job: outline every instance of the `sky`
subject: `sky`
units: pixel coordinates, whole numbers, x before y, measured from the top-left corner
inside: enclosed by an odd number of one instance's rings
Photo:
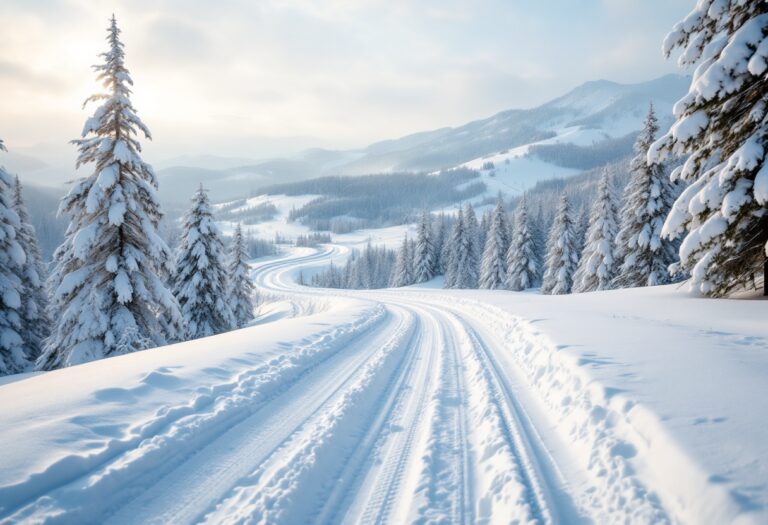
[[[639,83],[678,70],[674,60],[665,60],[660,50],[663,37],[693,6],[694,0],[169,0],[1,0],[0,13],[4,28],[0,35],[0,136],[9,148],[28,153],[48,150],[75,157],[68,140],[77,138],[92,107],[83,109],[82,100],[99,89],[90,67],[106,49],[105,32],[109,16],[115,12],[126,48],[126,62],[135,82],[133,103],[155,137],[145,150],[154,161],[182,156],[211,155],[263,158],[285,155],[308,147],[353,148],[419,131],[458,125],[507,109],[534,107],[586,81],[600,79]]]

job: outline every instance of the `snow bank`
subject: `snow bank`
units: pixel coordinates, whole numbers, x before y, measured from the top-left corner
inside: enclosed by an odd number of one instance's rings
[[[631,522],[760,523],[768,519],[768,426],[761,424],[768,416],[768,330],[764,321],[768,312],[768,302],[701,299],[667,286],[555,297],[526,293],[470,291],[452,299],[461,315],[488,327],[487,338],[497,337],[506,351],[500,358],[508,375],[526,385],[517,391],[539,429],[554,425],[557,436],[545,437],[559,464],[576,464],[575,472],[586,472],[590,480],[584,484],[601,489],[582,493],[578,504],[604,511],[603,517],[622,515]]]
[[[88,501],[88,512],[114,504],[149,481],[145,475],[158,476],[214,434],[248,416],[259,403],[265,403],[276,389],[286,388],[299,375],[345,347],[348,342],[384,320],[386,315],[382,308],[350,299],[335,302],[335,307],[309,317],[286,320],[277,325],[256,326],[221,335],[58,370],[0,385],[0,397],[5,407],[0,417],[0,517],[13,521],[50,519],[58,516],[71,524],[83,519],[83,503]]]

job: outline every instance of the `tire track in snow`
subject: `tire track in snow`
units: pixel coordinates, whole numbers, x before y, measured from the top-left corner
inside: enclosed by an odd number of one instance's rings
[[[370,344],[376,349],[360,371],[350,376],[334,397],[289,439],[252,472],[240,480],[237,484],[202,521],[209,523],[297,523],[316,522],[317,514],[321,509],[321,504],[332,490],[334,480],[354,453],[371,422],[377,419],[377,407],[385,406],[393,386],[400,383],[400,378],[407,370],[414,339],[419,339],[412,324],[400,328],[382,345]],[[312,494],[312,498],[303,497]]]
[[[409,501],[416,483],[413,460],[417,453],[425,424],[424,417],[428,409],[428,400],[433,388],[434,381],[431,375],[438,354],[432,320],[420,318],[422,323],[422,335],[411,352],[420,359],[419,368],[410,371],[410,385],[400,398],[397,413],[390,425],[395,426],[397,431],[389,434],[380,447],[378,460],[380,464],[369,470],[365,484],[357,496],[358,501],[348,510],[345,521],[357,523],[371,523],[404,522],[407,516],[408,506],[403,504],[403,499]],[[401,516],[393,517],[394,511],[400,511]],[[396,503],[400,503],[400,508],[394,508]],[[411,310],[418,317],[418,312]]]
[[[588,385],[574,368],[559,359],[547,340],[538,335],[519,319],[511,318],[498,308],[474,301],[459,301],[450,308],[464,319],[473,319],[481,328],[503,335],[496,347],[510,351],[507,357],[514,368],[512,375],[521,372],[523,382],[528,382],[533,394],[541,399],[558,418],[568,418],[568,440],[579,446],[586,461],[587,487],[581,490],[580,508],[597,522],[654,523],[660,524],[674,522],[673,518],[650,487],[638,475],[631,462],[637,444],[625,441],[633,434],[632,425],[624,421],[625,411],[632,407],[632,402],[611,404],[599,385]],[[545,446],[537,443],[536,431],[522,404],[518,405],[509,386],[509,380],[501,373],[524,427],[531,428],[533,455],[539,457],[538,465],[548,465],[550,485],[554,486],[558,484],[553,478],[563,479],[555,460]],[[559,503],[567,503],[557,516],[576,516],[574,493],[566,499],[558,498]],[[491,355],[497,367],[502,370],[498,358]]]
[[[535,456],[531,452],[530,441],[539,437],[526,435],[526,429],[520,425],[509,390],[487,347],[475,330],[445,305],[410,299],[414,296],[383,291],[376,299],[410,309],[436,325],[441,347],[440,383],[433,399],[433,416],[432,427],[423,460],[424,466],[419,490],[422,500],[414,521],[421,523],[444,522],[456,523],[501,522],[517,519],[524,522],[551,523],[555,521],[546,478],[536,464]],[[287,291],[296,291],[303,295],[316,294],[315,290],[295,290],[295,286],[280,279],[272,279],[271,285]],[[446,417],[451,404],[460,408],[472,405],[469,415]],[[457,421],[466,421],[470,416],[472,433],[462,429]],[[364,298],[367,292],[343,292],[339,294]],[[476,495],[470,490],[476,482],[481,486]],[[489,427],[480,427],[491,418],[495,423]],[[468,392],[463,384],[471,381],[471,388]],[[380,520],[387,522],[385,512]],[[477,435],[485,430],[486,436]],[[401,507],[407,502],[399,501]]]
[[[388,315],[380,309],[372,315],[303,340],[303,345],[292,352],[281,355],[256,368],[243,372],[233,381],[199,389],[195,396],[188,404],[161,408],[153,419],[145,423],[128,437],[110,441],[104,449],[86,458],[62,458],[61,463],[68,468],[66,478],[56,485],[40,486],[32,479],[28,481],[30,487],[4,487],[0,497],[10,513],[0,517],[0,523],[44,519],[61,523],[102,522],[104,515],[135,496],[152,499],[153,492],[144,490],[212,441],[248,420],[254,421],[260,409],[280,398],[295,385],[314,378],[318,369],[331,368],[340,361],[344,363],[357,346],[367,343],[365,338],[370,332],[386,334]],[[19,504],[12,506],[13,497],[18,498]],[[48,470],[60,468],[53,464]]]
[[[516,411],[516,405],[499,369],[485,344],[472,327],[465,321],[455,314],[448,314],[456,327],[457,338],[465,340],[467,351],[467,358],[474,359],[479,366],[476,372],[476,379],[483,383],[483,389],[487,395],[492,408],[498,420],[498,430],[509,449],[515,468],[516,481],[521,483],[523,492],[521,500],[527,504],[528,509],[521,509],[528,516],[521,516],[524,522],[534,520],[539,523],[560,523],[552,514],[553,508],[546,485],[546,480],[536,462],[530,442],[531,436],[527,435]]]
[[[262,412],[253,413],[246,425],[238,426],[203,448],[176,469],[159,480],[155,488],[161,498],[154,497],[151,490],[145,491],[145,495],[125,507],[106,523],[134,523],[138,521],[144,523],[191,523],[200,521],[245,478],[263,463],[280,454],[282,449],[315,420],[328,412],[328,407],[347,392],[356,379],[376,360],[382,349],[413,328],[413,318],[389,313],[385,316],[397,320],[373,332],[368,332],[343,349],[344,360],[321,369],[314,369],[304,382],[298,385],[299,391],[288,392],[278,400],[271,401]]]
[[[472,496],[473,477],[471,471],[466,409],[467,397],[455,342],[448,330],[443,313],[436,309],[421,307],[422,314],[430,318],[439,337],[437,341],[441,351],[438,384],[432,399],[433,410],[429,437],[422,460],[421,481],[418,488],[419,502],[415,523],[472,523],[474,519],[474,504]]]

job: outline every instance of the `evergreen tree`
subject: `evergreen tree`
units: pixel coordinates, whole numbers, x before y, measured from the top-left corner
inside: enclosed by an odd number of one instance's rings
[[[444,259],[444,253],[447,236],[447,223],[445,214],[441,212],[437,220],[433,222],[432,237],[434,240],[433,244],[434,256],[434,262],[433,275],[443,275],[445,272],[446,263]]]
[[[700,0],[689,15],[666,37],[663,48],[668,57],[675,48],[682,50],[679,61],[684,67],[699,62],[688,93],[673,106],[677,122],[648,151],[648,163],[655,164],[668,155],[688,156],[686,163],[672,172],[672,179],[691,183],[677,199],[663,227],[662,235],[670,239],[685,234],[679,250],[681,269],[690,272],[693,286],[705,295],[722,296],[736,290],[757,288],[757,276],[763,275],[764,294],[768,295],[768,164],[765,157],[768,144],[768,12],[768,1]]]
[[[491,219],[491,212],[487,209],[483,214],[481,220],[480,225],[478,229],[477,242],[478,247],[479,245],[479,255],[478,259],[481,263],[482,259],[482,253],[484,249],[487,238],[487,234],[490,229]]]
[[[532,221],[531,230],[535,252],[538,259],[542,265],[546,257],[547,236],[550,226],[543,213],[543,206],[539,205],[537,213]],[[541,278],[541,270],[540,268],[539,278]]]
[[[575,244],[579,260],[581,260],[582,255],[587,243],[588,232],[590,224],[590,213],[588,205],[584,205],[575,215],[575,225],[576,237]]]
[[[575,245],[576,237],[575,226],[571,216],[567,196],[563,194],[552,225],[548,241],[548,251],[542,283],[542,293],[549,294],[567,294],[571,292],[573,281],[573,276],[578,263],[577,249]]]
[[[352,288],[351,284],[354,276],[352,274],[351,260],[354,256],[355,252],[353,251],[342,269],[340,269],[340,281],[339,288]]]
[[[509,245],[507,218],[502,198],[500,194],[491,218],[490,230],[488,232],[482,259],[479,286],[484,289],[503,289],[506,285],[506,256]]]
[[[355,260],[355,265],[353,269],[357,289],[372,289],[372,273],[371,262],[369,254],[371,249],[370,241],[366,244],[366,248],[358,256]],[[411,258],[413,255],[413,249],[410,252]],[[413,275],[412,266],[411,267],[411,276]]]
[[[464,227],[463,210],[459,208],[456,219],[454,220],[450,237],[446,240],[443,257],[446,261],[446,270],[445,270],[443,287],[448,289],[453,288],[456,280],[456,248],[455,244],[460,236],[464,235],[463,231]]]
[[[14,179],[0,166],[0,376],[21,372],[29,365],[29,347],[22,337],[25,332],[23,299],[25,292],[23,277],[27,257],[18,238],[23,234],[20,219],[14,210],[10,193]],[[0,139],[0,151],[7,151],[2,141]]]
[[[411,280],[410,284],[415,284],[415,262],[416,244],[415,239],[409,238],[409,257],[407,261],[409,275],[411,276]]]
[[[32,362],[36,361],[42,350],[43,341],[49,334],[50,320],[47,313],[48,307],[48,298],[45,284],[47,277],[47,270],[42,258],[35,230],[31,223],[28,211],[22,195],[22,186],[17,176],[14,181],[13,196],[13,208],[19,218],[20,223],[17,229],[17,240],[26,255],[26,259],[21,272],[23,288],[21,313],[22,321],[22,329],[21,336],[25,343],[27,358]]]
[[[430,281],[434,276],[435,261],[434,258],[434,248],[431,238],[431,230],[430,217],[428,211],[423,211],[418,227],[415,252],[413,253],[414,261],[414,282],[419,283]]]
[[[41,368],[51,369],[160,345],[177,338],[181,325],[177,302],[163,282],[169,266],[170,251],[157,230],[161,215],[157,192],[157,179],[151,167],[140,158],[141,146],[136,137],[139,133],[151,140],[150,132],[137,115],[130,100],[132,80],[124,64],[124,52],[116,22],[113,16],[108,31],[109,52],[103,53],[104,63],[93,67],[108,93],[91,96],[86,102],[97,101],[102,103],[85,124],[81,138],[72,142],[79,148],[78,166],[94,163],[93,174],[79,180],[62,200],[58,211],[71,219],[63,244],[55,251],[53,272],[50,281],[53,328],[38,363]]]
[[[239,223],[235,230],[230,250],[230,257],[228,273],[228,279],[229,291],[228,295],[234,320],[234,327],[240,328],[248,325],[255,318],[253,299],[255,292],[254,284],[250,278],[250,267],[248,263],[248,253]],[[304,276],[300,273],[300,278],[303,284]]]
[[[221,333],[232,329],[236,324],[227,296],[228,284],[223,259],[224,249],[219,230],[214,220],[206,190],[201,185],[192,200],[192,206],[184,218],[182,237],[177,251],[176,266],[177,270],[173,278],[173,290],[181,308],[181,312],[186,325],[186,339],[195,339]]]
[[[411,253],[410,249],[411,245],[406,234],[400,249],[398,252],[391,282],[391,287],[401,287],[413,284],[413,276],[411,272]]]
[[[626,188],[619,232],[617,236],[617,255],[621,262],[614,285],[619,288],[668,284],[671,280],[668,268],[677,260],[675,243],[662,237],[662,228],[675,199],[676,191],[662,165],[649,163],[647,159],[648,149],[654,141],[658,126],[654,111],[651,105],[642,131],[635,142],[635,155],[630,164],[631,173],[629,182]]]
[[[450,242],[451,246],[451,252],[449,266],[444,286],[448,288],[467,289],[476,287],[478,278],[476,270],[476,264],[473,260],[473,241],[468,232],[463,212],[460,208],[455,223]]]
[[[450,272],[453,248],[452,243],[452,239],[455,223],[455,219],[452,219],[449,224],[446,224],[446,229],[445,238],[442,251],[441,252],[441,258],[445,279],[444,286],[450,288],[447,284]]]
[[[480,262],[482,258],[483,246],[480,242],[480,229],[474,209],[470,203],[466,203],[464,210],[464,218],[467,234],[470,238],[472,242],[472,249],[470,263],[472,266],[472,275],[479,275],[480,269]],[[477,288],[478,283],[472,283],[471,288]]]
[[[538,280],[540,263],[536,250],[530,222],[528,215],[526,202],[524,198],[520,203],[516,216],[514,234],[506,255],[507,274],[506,279],[506,287],[511,290],[520,291],[535,286]]]
[[[605,170],[598,186],[598,193],[597,198],[592,209],[583,249],[577,270],[574,276],[573,291],[578,292],[583,292],[608,289],[616,273],[615,240],[618,228],[617,223],[617,208],[610,174]]]

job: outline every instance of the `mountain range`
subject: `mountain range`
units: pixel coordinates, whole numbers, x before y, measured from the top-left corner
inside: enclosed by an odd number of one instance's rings
[[[475,167],[479,160],[516,148],[537,144],[567,143],[588,146],[618,139],[638,130],[651,102],[655,106],[663,128],[671,123],[671,105],[685,94],[690,83],[689,76],[667,75],[650,81],[632,84],[623,84],[606,80],[590,81],[551,101],[531,109],[512,109],[459,126],[420,132],[394,139],[377,142],[359,150],[308,149],[292,157],[254,160],[206,155],[182,157],[156,164],[161,186],[161,196],[168,204],[186,204],[188,197],[200,183],[208,187],[214,200],[227,200],[254,194],[264,186],[327,175],[359,175],[395,172],[430,172],[462,165]],[[3,160],[10,171],[24,174],[29,181],[44,183],[52,179],[64,180],[56,160],[68,151],[62,145],[51,158],[33,155],[26,151],[8,153]],[[625,141],[628,149],[631,141]]]
[[[310,149],[290,158],[271,159],[238,166],[215,169],[210,167],[184,166],[170,166],[159,170],[162,185],[173,188],[173,195],[188,195],[201,182],[209,187],[215,199],[228,199],[256,193],[263,186],[327,175],[359,175],[394,172],[430,172],[460,165],[510,149],[538,143],[573,143],[583,147],[623,137],[640,129],[650,103],[654,104],[662,129],[672,123],[671,106],[685,94],[690,83],[689,76],[667,75],[650,81],[633,84],[623,84],[606,80],[590,81],[549,102],[531,109],[513,109],[500,112],[490,117],[458,126],[416,133],[395,139],[378,142],[358,150],[338,150]],[[628,154],[632,140],[627,141]]]

